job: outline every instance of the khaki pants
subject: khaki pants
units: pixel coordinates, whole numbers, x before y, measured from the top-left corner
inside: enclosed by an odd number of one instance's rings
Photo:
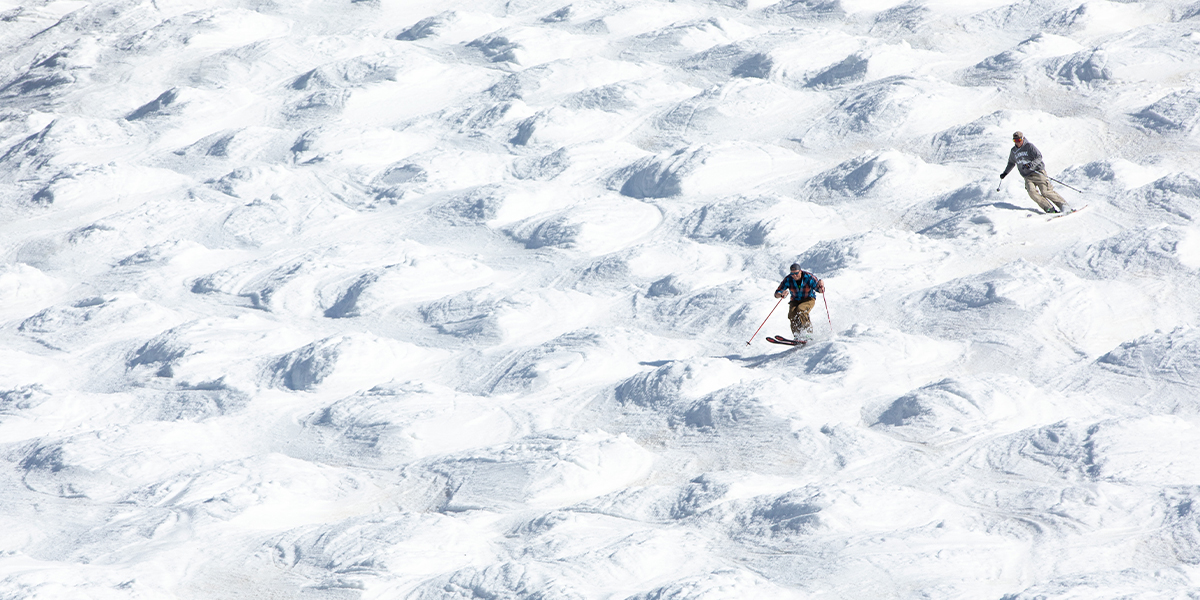
[[[812,327],[809,314],[815,305],[815,298],[811,298],[800,302],[793,302],[789,304],[789,309],[788,316],[792,332],[795,339],[800,339],[803,333],[812,334]]]
[[[1068,203],[1054,190],[1051,182],[1045,174],[1038,172],[1024,178],[1026,191],[1036,204],[1046,212],[1061,212],[1063,206]]]

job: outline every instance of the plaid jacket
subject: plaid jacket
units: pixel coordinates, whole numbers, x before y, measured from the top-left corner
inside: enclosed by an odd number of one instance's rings
[[[798,280],[791,274],[787,275],[776,290],[777,292],[785,290],[791,291],[791,302],[801,302],[810,299],[815,299],[816,293],[817,279],[810,273],[802,270]]]

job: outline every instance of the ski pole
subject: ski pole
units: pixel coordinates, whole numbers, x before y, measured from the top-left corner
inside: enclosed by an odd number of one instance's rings
[[[1068,184],[1054,178],[1047,176],[1047,178],[1077,192],[1084,193],[1083,191],[1073,187]]]
[[[1001,180],[1000,184],[998,184],[996,191],[997,192],[999,192],[1003,184],[1003,178],[1001,178]]]
[[[829,322],[831,329],[831,335],[835,335],[830,315],[827,301],[825,293],[822,293],[822,298],[826,308],[827,312],[827,319]]]
[[[748,345],[750,345],[753,339],[765,324],[767,320],[782,301],[783,297],[781,297],[775,306],[771,310],[760,326],[746,343]]]

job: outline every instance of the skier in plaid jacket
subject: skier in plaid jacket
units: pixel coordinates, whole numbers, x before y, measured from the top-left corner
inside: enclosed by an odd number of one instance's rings
[[[790,293],[788,318],[795,341],[807,340],[811,337],[812,327],[809,313],[815,305],[816,293],[824,293],[825,289],[822,280],[818,279],[812,274],[801,269],[799,264],[793,263],[790,267],[790,272],[779,285],[775,293],[775,298],[781,298]]]

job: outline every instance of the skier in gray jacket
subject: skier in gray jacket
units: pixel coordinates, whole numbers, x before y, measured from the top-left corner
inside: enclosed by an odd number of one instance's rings
[[[1035,203],[1047,213],[1068,213],[1073,211],[1067,203],[1054,189],[1046,173],[1041,152],[1031,143],[1026,140],[1022,132],[1018,131],[1013,134],[1014,147],[1010,151],[1007,167],[1000,175],[1001,180],[1016,166],[1024,180],[1027,193]]]

